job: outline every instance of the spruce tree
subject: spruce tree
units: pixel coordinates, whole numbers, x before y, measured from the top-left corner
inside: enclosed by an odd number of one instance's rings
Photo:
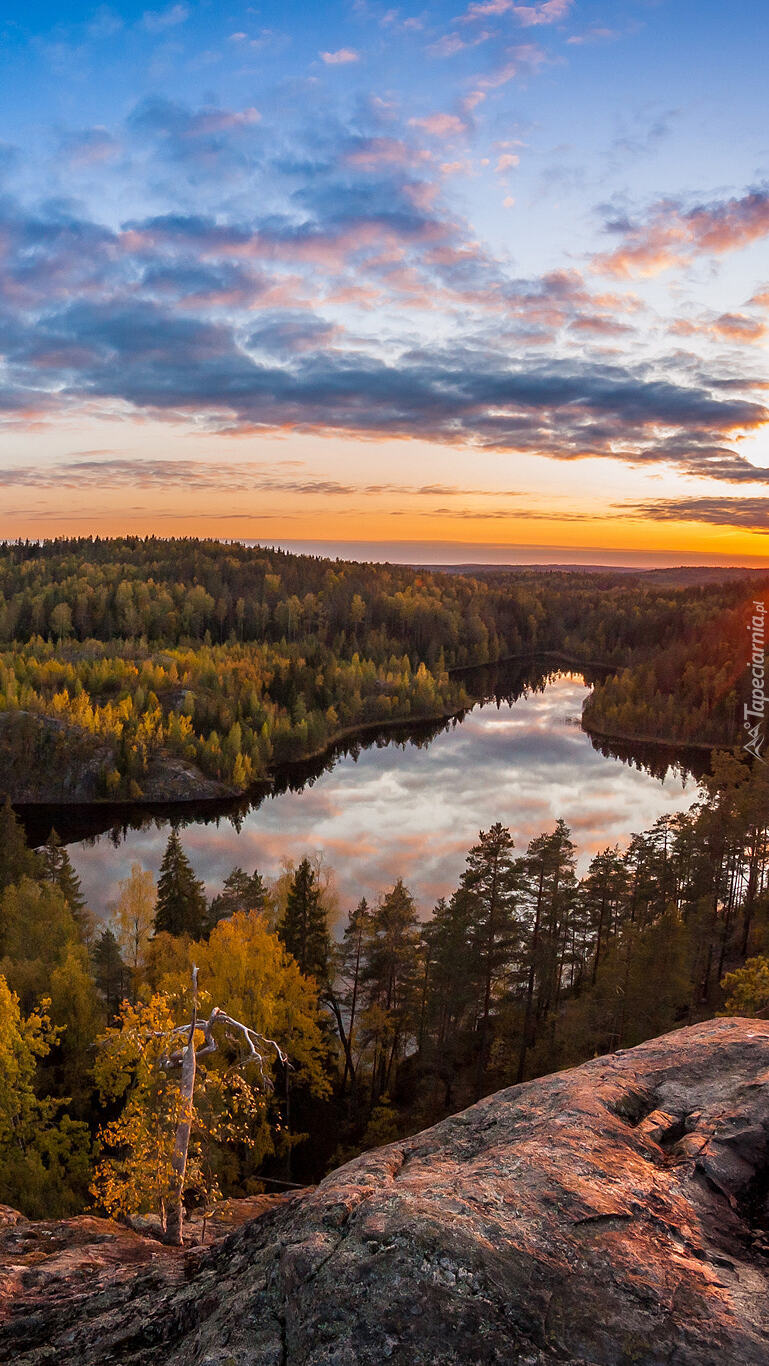
[[[296,869],[288,894],[285,912],[277,928],[278,935],[288,951],[293,955],[303,974],[314,977],[323,986],[327,982],[330,947],[326,912],[321,903],[321,893],[316,875],[308,859],[304,858]]]
[[[195,940],[202,935],[207,917],[207,905],[203,883],[196,877],[184,851],[177,830],[172,828],[161,863],[154,926],[156,933],[164,931],[174,935],[188,935]]]
[[[6,797],[5,801],[0,809],[0,891],[26,877],[34,878],[40,874],[40,862],[38,856],[28,848],[23,827],[15,814],[11,805],[10,798]]]
[[[61,890],[76,920],[81,921],[86,905],[82,892],[80,880],[72,864],[68,854],[55,829],[51,829],[48,840],[40,852],[43,878]]]
[[[121,1004],[127,993],[130,974],[122,958],[118,942],[112,930],[108,926],[103,931],[93,950],[92,955],[95,983],[104,1000],[109,1022],[117,1014]]]

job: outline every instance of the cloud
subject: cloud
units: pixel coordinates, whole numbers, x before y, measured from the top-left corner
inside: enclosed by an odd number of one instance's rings
[[[769,532],[769,497],[694,497],[673,499],[657,499],[639,503],[614,504],[626,515],[665,522],[694,522],[720,526],[725,526],[764,533]]]
[[[435,57],[450,57],[467,48],[468,45],[457,33],[444,35],[426,48],[428,55]]]
[[[346,165],[365,171],[374,171],[386,167],[398,167],[406,169],[421,167],[432,160],[432,154],[424,148],[413,147],[400,138],[379,136],[354,139],[342,154]]]
[[[471,5],[462,17],[462,22],[472,22],[508,14],[514,17],[522,26],[534,26],[554,24],[567,18],[574,5],[574,0],[546,0],[530,5],[517,4],[514,0],[481,0]]]
[[[508,259],[494,257],[444,194],[445,175],[465,168],[451,142],[473,131],[467,103],[410,117],[389,105],[386,119],[361,99],[347,120],[329,117],[290,138],[290,154],[253,107],[194,106],[157,96],[140,102],[113,140],[126,162],[148,168],[145,200],[167,211],[132,214],[120,225],[98,223],[73,199],[29,207],[6,196],[0,200],[0,235],[5,255],[0,287],[3,363],[0,398],[7,422],[42,421],[79,410],[106,415],[159,417],[211,432],[307,431],[377,439],[390,436],[572,459],[595,456],[639,464],[666,464],[734,484],[762,478],[731,444],[767,418],[759,390],[724,347],[714,368],[680,352],[658,364],[640,363],[639,300],[618,288],[598,288],[574,268],[518,279]],[[746,197],[675,211],[697,242],[730,231],[756,232],[757,206]],[[713,343],[756,340],[764,323],[756,302],[693,321]],[[502,177],[513,170],[519,145],[511,138],[494,142],[492,166]],[[102,156],[102,129],[72,135],[71,154]],[[506,67],[547,60],[535,46],[503,49]],[[651,211],[636,224],[625,220],[610,225],[622,243],[661,216]],[[501,68],[485,77],[488,89],[510,75]]]
[[[728,312],[717,316],[695,320],[685,319],[677,319],[670,326],[671,333],[680,336],[694,336],[699,335],[729,342],[738,345],[761,343],[769,330],[766,323],[741,312]]]
[[[741,459],[724,444],[724,438],[758,427],[768,419],[765,407],[745,397],[716,397],[704,385],[678,383],[637,369],[580,362],[513,365],[503,351],[477,345],[405,349],[388,362],[370,349],[317,349],[311,327],[297,330],[297,315],[270,319],[266,337],[286,351],[277,364],[228,321],[180,316],[154,303],[126,298],[102,302],[79,300],[50,314],[6,344],[7,365],[16,382],[16,405],[55,395],[58,403],[127,404],[136,410],[177,419],[186,414],[212,430],[237,432],[287,430],[421,438],[446,443],[543,454],[562,459],[602,456],[643,464],[662,461],[707,474],[708,462]]]
[[[261,121],[261,114],[255,107],[248,107],[241,110],[232,110],[215,106],[205,106],[194,111],[177,102],[161,97],[149,97],[135,107],[129,119],[129,125],[135,130],[165,139],[192,140],[230,133],[237,130],[251,128]]]
[[[546,25],[560,22],[567,18],[574,4],[574,0],[543,0],[545,2],[528,6],[515,4],[511,7],[513,13],[519,22],[526,26]]]
[[[536,44],[529,43],[518,45],[507,49],[505,60],[486,75],[477,79],[478,93],[485,97],[486,92],[498,89],[520,76],[526,78],[534,76],[542,66],[548,62],[547,54]]]
[[[343,48],[335,51],[322,51],[320,54],[322,61],[327,65],[343,65],[355,63],[360,60],[360,54],[356,50],[349,48]]]
[[[282,493],[328,497],[378,497],[392,495],[418,498],[488,496],[487,490],[440,484],[414,485],[395,483],[343,483],[336,480],[289,476],[259,462],[226,462],[180,459],[109,457],[109,453],[93,451],[47,466],[13,466],[0,470],[0,488],[29,487],[41,489],[76,488],[113,489],[117,488],[154,489],[186,488],[201,491]],[[500,496],[517,496],[509,492]],[[287,461],[283,465],[300,463]]]
[[[568,44],[577,46],[590,44],[597,42],[614,40],[620,36],[619,32],[606,27],[595,26],[580,34],[576,34],[571,36],[566,40]]]
[[[332,343],[339,329],[315,314],[305,310],[293,312],[284,311],[263,313],[256,328],[250,334],[248,340],[249,349],[263,352],[275,356],[294,356],[303,352],[324,350]]]
[[[254,106],[232,109],[210,104],[194,108],[164,97],[151,96],[138,103],[128,116],[126,128],[129,140],[144,158],[149,153],[158,164],[171,164],[177,184],[180,170],[195,187],[199,198],[201,184],[208,180],[214,181],[218,190],[225,180],[252,176],[259,165],[265,138],[260,129],[262,114]]]
[[[456,55],[462,51],[479,46],[491,38],[492,34],[486,30],[470,39],[464,39],[457,33],[446,34],[428,46],[425,50],[429,56],[437,58],[448,58]]]
[[[100,126],[64,134],[61,139],[61,152],[73,168],[83,166],[101,164],[108,162],[117,156],[120,150],[119,141],[105,128]]]
[[[431,136],[443,139],[463,135],[467,130],[467,124],[459,116],[449,113],[435,113],[431,115],[420,117],[413,117],[409,119],[409,126],[423,129]]]
[[[652,206],[644,221],[634,223],[624,218],[609,220],[605,229],[622,237],[621,244],[612,251],[595,256],[593,264],[601,272],[619,277],[652,276],[675,266],[688,265],[697,255],[719,255],[745,247],[769,234],[769,189],[761,187],[727,200],[717,200],[687,208],[678,200],[663,200]]]
[[[189,17],[190,11],[187,5],[183,3],[175,3],[161,11],[147,11],[142,15],[141,24],[150,33],[161,33],[171,28],[176,27],[185,22]]]

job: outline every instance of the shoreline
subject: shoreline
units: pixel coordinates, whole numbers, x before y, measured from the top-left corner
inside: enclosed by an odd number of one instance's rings
[[[174,797],[145,796],[134,799],[101,797],[86,801],[57,796],[27,800],[10,798],[13,806],[32,813],[56,806],[70,810],[86,809],[129,813],[133,811],[150,814],[163,808],[180,808],[204,805],[213,808],[268,795],[282,777],[332,755],[334,750],[346,742],[375,733],[400,729],[407,731],[460,719],[479,702],[477,697],[458,709],[446,709],[422,716],[391,717],[351,724],[340,729],[323,745],[304,755],[284,762],[244,789],[238,789],[216,780],[224,790],[214,795],[205,791]],[[586,661],[557,650],[543,650],[539,652],[503,656],[497,659],[469,665],[452,666],[447,672],[453,676],[494,669],[509,664],[548,661],[581,671],[594,669],[617,672],[628,665],[592,660]],[[717,749],[731,747],[703,742],[685,742],[656,737],[616,734],[585,724],[583,719],[580,727],[590,738],[631,745],[647,745],[669,750],[711,753]],[[201,774],[201,786],[211,782]]]
[[[619,744],[638,745],[646,745],[678,751],[694,750],[710,754],[719,750],[732,750],[735,746],[726,742],[716,743],[697,741],[687,741],[667,739],[663,737],[652,737],[635,734],[629,735],[606,731],[583,722],[582,727],[586,734],[608,741],[613,741]]]

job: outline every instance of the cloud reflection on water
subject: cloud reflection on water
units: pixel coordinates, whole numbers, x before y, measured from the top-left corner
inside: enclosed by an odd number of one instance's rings
[[[579,677],[563,675],[511,705],[487,702],[424,746],[387,744],[340,757],[332,768],[300,792],[283,792],[247,813],[239,832],[230,820],[184,827],[181,838],[196,871],[212,894],[235,865],[273,875],[280,871],[281,860],[320,850],[335,871],[344,907],[363,895],[371,899],[402,875],[426,915],[439,895],[452,891],[476,833],[499,819],[511,828],[518,850],[562,816],[571,828],[580,852],[580,869],[597,849],[627,841],[631,833],[648,827],[662,812],[686,810],[697,795],[696,782],[669,773],[664,781],[596,750],[577,723],[587,689]],[[116,848],[105,835],[91,844],[73,845],[70,850],[92,909],[104,914],[132,862],[137,860],[157,874],[168,826],[131,830]]]

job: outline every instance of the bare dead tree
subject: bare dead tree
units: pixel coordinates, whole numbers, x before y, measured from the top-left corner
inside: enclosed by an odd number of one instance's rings
[[[277,1043],[230,1016],[218,1007],[214,1007],[206,1019],[198,1019],[198,968],[192,965],[192,1013],[190,1023],[176,1027],[167,1037],[169,1050],[159,1061],[164,1070],[180,1067],[180,1115],[175,1137],[171,1164],[173,1173],[166,1227],[166,1242],[181,1246],[184,1211],[183,1197],[194,1110],[194,1095],[198,1062],[204,1056],[216,1052],[219,1047],[215,1032],[220,1027],[226,1027],[228,1043],[241,1042],[247,1049],[236,1065],[240,1067],[255,1063],[259,1070],[261,1084],[268,1090],[274,1089],[272,1081],[264,1065],[272,1052],[284,1067],[290,1066],[287,1056]],[[204,1043],[196,1048],[195,1039],[198,1032],[203,1033]],[[184,1041],[181,1047],[173,1048],[175,1040]]]

